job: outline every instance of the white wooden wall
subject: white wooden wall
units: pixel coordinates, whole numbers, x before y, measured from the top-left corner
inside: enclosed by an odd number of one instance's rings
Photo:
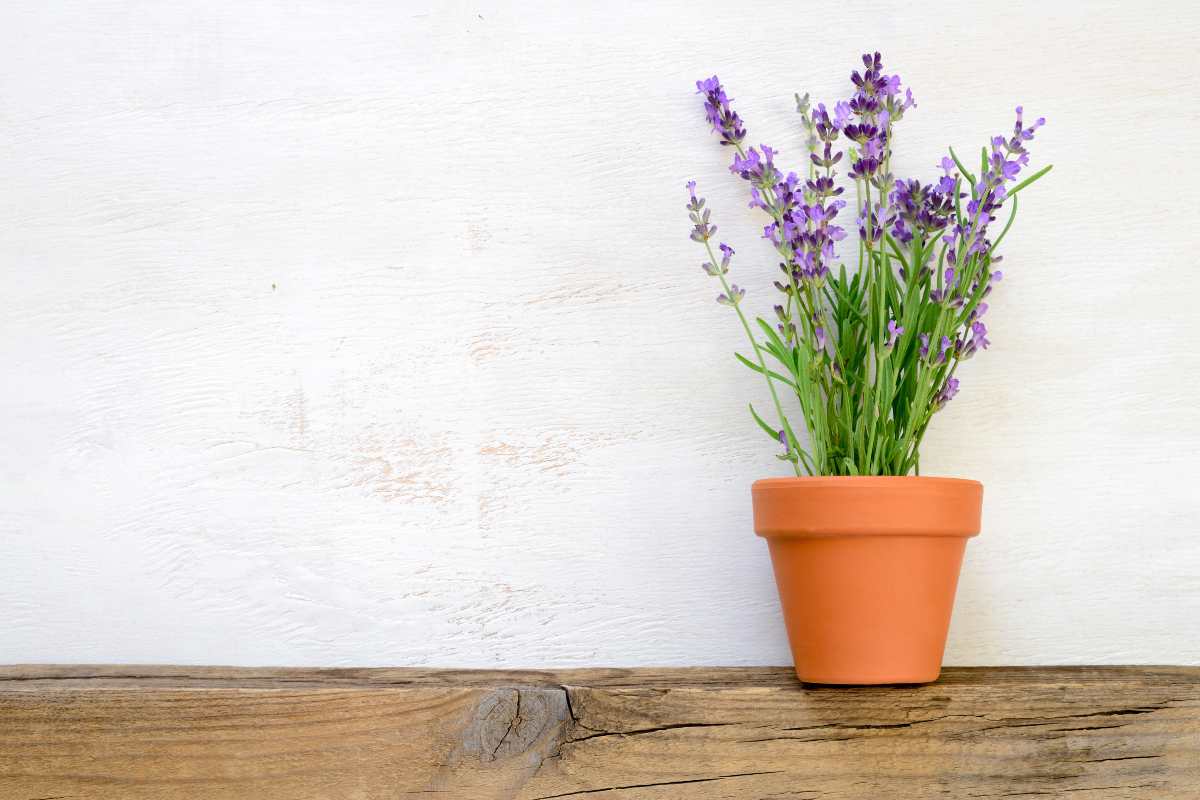
[[[929,177],[948,143],[970,151],[1010,126],[1013,105],[1050,119],[1033,152],[1056,170],[1025,197],[990,316],[994,348],[962,370],[963,391],[938,420],[922,458],[927,473],[975,477],[986,484],[984,533],[970,545],[947,657],[951,664],[1200,662],[1200,242],[1197,238],[1197,9],[1191,2],[665,3],[172,2],[7,0],[0,16],[0,661],[473,666],[787,663],[787,651],[765,547],[750,531],[749,483],[783,467],[744,411],[761,386],[731,358],[741,335],[687,238],[684,181],[697,178],[730,242],[750,309],[768,313],[774,265],[740,185],[705,125],[692,82],[715,71],[727,82],[755,142],[769,142],[794,161],[801,145],[791,93],[838,99],[861,50],[878,48],[919,99],[898,133],[898,169]]]

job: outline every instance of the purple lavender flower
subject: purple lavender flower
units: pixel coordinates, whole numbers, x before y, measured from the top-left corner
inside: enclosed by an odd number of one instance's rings
[[[997,152],[994,152],[991,159],[991,165],[993,170],[999,177],[1006,181],[1014,180],[1021,169],[1021,165],[1016,161],[1007,161],[1004,156]]]
[[[812,114],[812,120],[814,128],[814,132],[821,141],[826,142],[832,142],[837,139],[841,128],[835,121],[831,119],[824,104],[822,102]]]
[[[991,244],[986,235],[989,224],[995,220],[994,212],[1000,208],[1008,194],[1007,183],[1015,181],[1024,166],[1028,165],[1029,157],[1024,143],[1033,139],[1036,129],[1045,124],[1045,118],[1039,118],[1032,126],[1024,127],[1022,106],[1017,106],[1013,135],[1009,138],[994,136],[991,141],[991,153],[987,162],[987,170],[981,175],[973,189],[973,196],[967,205],[968,221],[959,238],[968,255],[973,254],[980,255],[991,252]]]
[[[866,70],[862,75],[857,71],[852,72],[851,81],[858,89],[860,94],[867,96],[874,96],[888,85],[887,77],[881,75],[882,63],[880,53],[876,52],[872,55],[863,53],[862,60]]]
[[[869,157],[865,157],[856,160],[852,165],[848,175],[853,179],[869,178],[876,174],[881,164],[880,159]]]
[[[830,118],[825,105],[819,105],[810,115],[807,97],[797,96],[798,109],[816,141],[825,143],[819,154],[815,149],[809,156],[815,166],[824,168],[825,174],[815,176],[803,183],[797,173],[789,172],[785,178],[775,164],[776,151],[767,145],[741,150],[735,155],[730,170],[751,183],[750,207],[759,208],[771,214],[773,220],[763,228],[763,237],[770,241],[786,259],[782,267],[789,281],[775,285],[790,294],[791,285],[807,280],[820,281],[831,273],[827,264],[836,257],[834,244],[846,237],[845,230],[833,222],[845,202],[833,199],[843,193],[844,188],[835,185],[833,167],[842,157],[842,151],[835,151],[832,144],[840,135],[839,127]],[[703,90],[717,93],[719,85],[711,80],[700,84]]]
[[[944,175],[939,179],[938,186],[938,190],[944,194],[952,198],[957,190],[958,182],[958,177],[957,168],[952,159],[948,157],[943,157],[939,165],[944,171]]]
[[[740,116],[730,107],[730,102],[717,76],[713,74],[711,78],[696,81],[697,93],[703,94],[706,116],[714,132],[720,134],[722,145],[737,146],[745,139],[746,132]]]
[[[745,295],[745,290],[737,286],[737,283],[730,286],[729,294],[721,293],[717,298],[717,302],[722,305],[735,306],[740,302]]]
[[[823,148],[822,155],[818,156],[815,152],[810,154],[810,160],[815,166],[829,169],[838,163],[841,159],[843,154],[841,151],[833,152],[831,143],[826,142]]]
[[[947,404],[958,393],[959,387],[959,380],[952,376],[947,378],[943,386],[934,397],[934,410],[939,410]]]
[[[879,129],[870,124],[864,123],[860,124],[847,125],[844,130],[846,137],[860,144],[864,144],[875,139],[879,133]]]
[[[931,289],[929,293],[930,299],[936,303],[946,303],[952,306],[961,305],[963,301],[958,291],[958,285],[956,281],[956,270],[954,266],[946,268],[943,274],[944,278],[944,285],[942,289]],[[952,247],[947,250],[946,260],[952,264],[956,263]]]
[[[893,319],[888,321],[887,329],[888,339],[884,346],[887,348],[893,348],[899,336],[906,330],[902,326],[898,325],[896,321]]]
[[[750,147],[744,156],[735,154],[729,170],[747,180],[761,178],[764,167],[764,162],[756,148]]]
[[[716,232],[717,228],[709,223],[710,211],[705,208],[705,199],[696,196],[696,181],[689,181],[686,185],[690,195],[690,200],[686,207],[689,211],[689,217],[693,223],[693,227],[690,238],[694,241],[702,243],[709,241]]]
[[[915,179],[897,181],[889,197],[891,204],[893,234],[901,243],[909,244],[917,231],[926,237],[937,234],[949,225],[954,209],[953,198],[938,187],[928,184],[923,185]]]
[[[690,181],[686,184],[690,197],[687,207],[693,224],[691,235],[692,240],[705,244],[711,257],[712,251],[709,243],[717,228],[709,223],[709,211],[705,206],[705,199],[696,195],[696,181]],[[719,262],[707,261],[701,265],[706,274],[715,277],[721,277],[723,284],[735,251],[730,245],[723,242],[717,245],[721,255]],[[729,286],[727,293],[721,293],[717,298],[717,302],[726,305],[736,306],[745,295],[745,290],[734,284]]]
[[[947,335],[942,335],[939,345],[938,363],[944,363],[946,360],[953,345],[952,341]]]
[[[805,185],[813,198],[822,198],[835,197],[841,195],[844,191],[844,187],[836,187],[832,178],[828,177],[818,177],[805,183]]]
[[[724,275],[728,273],[731,259],[735,252],[732,247],[724,243],[720,243],[719,248],[722,253],[722,257],[719,263],[706,262],[702,264],[702,269],[709,275],[714,277]]]
[[[869,118],[874,116],[880,110],[881,106],[880,102],[874,97],[865,96],[860,93],[851,98],[848,102],[851,112],[860,117]]]
[[[887,195],[891,178],[886,172],[886,166],[890,161],[890,132],[893,124],[903,117],[905,112],[916,105],[910,90],[905,90],[903,99],[900,99],[901,81],[898,75],[887,75],[882,72],[882,60],[879,53],[862,55],[865,72],[852,72],[851,79],[856,88],[854,95],[845,103],[844,108],[848,112],[843,130],[846,136],[860,145],[849,175],[856,180],[868,180],[879,188],[882,195]]]
[[[970,338],[960,342],[958,346],[959,354],[960,359],[964,360],[970,358],[980,350],[987,349],[991,342],[987,339],[987,329],[983,322],[976,320],[970,326],[971,334]]]
[[[873,244],[881,241],[883,229],[880,224],[878,210],[880,205],[872,203],[869,209],[865,203],[860,210],[857,219],[858,229],[860,237],[863,241]]]
[[[972,325],[972,341],[978,342],[978,349],[987,349],[991,342],[986,338],[987,330],[986,326],[982,321],[976,320]]]
[[[834,126],[840,130],[844,129],[848,122],[852,112],[849,103],[845,101],[839,101],[835,106],[835,111],[833,121]]]

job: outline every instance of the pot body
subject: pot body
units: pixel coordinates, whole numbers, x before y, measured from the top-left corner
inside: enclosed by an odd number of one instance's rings
[[[753,483],[755,531],[768,542],[796,671],[801,681],[828,684],[927,683],[938,678],[966,539],[979,533],[983,486],[974,480],[914,477],[827,477],[766,479]]]

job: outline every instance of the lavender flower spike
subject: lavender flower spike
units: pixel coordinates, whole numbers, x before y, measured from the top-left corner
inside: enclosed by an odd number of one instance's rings
[[[742,121],[736,112],[731,109],[730,102],[717,76],[713,74],[710,78],[696,81],[697,93],[705,95],[705,109],[707,118],[714,131],[721,135],[721,145],[738,146],[745,138],[746,132]]]
[[[717,228],[709,223],[710,211],[705,208],[705,199],[696,196],[696,181],[688,181],[687,186],[690,196],[690,200],[686,207],[689,211],[689,217],[693,223],[693,227],[690,237],[694,242],[707,243],[716,232]]]

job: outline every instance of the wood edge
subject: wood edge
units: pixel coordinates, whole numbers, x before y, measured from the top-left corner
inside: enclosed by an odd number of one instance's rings
[[[737,667],[589,668],[554,670],[521,669],[507,670],[399,668],[327,668],[237,667],[186,665],[21,664],[0,667],[0,692],[97,689],[209,689],[426,688],[560,687],[706,689],[716,690],[773,688],[836,691],[890,691],[897,687],[818,687],[801,685],[790,667]],[[1080,665],[1072,666],[1016,666],[946,667],[936,684],[902,687],[909,690],[1015,684],[1086,684],[1112,682],[1132,682],[1140,684],[1200,684],[1200,666],[1168,665]]]

